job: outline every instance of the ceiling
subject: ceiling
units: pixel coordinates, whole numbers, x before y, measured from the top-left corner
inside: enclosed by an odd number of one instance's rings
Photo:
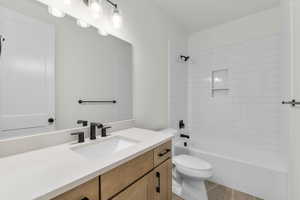
[[[199,31],[209,27],[227,22],[236,19],[277,6],[280,2],[280,0],[155,0],[161,8],[174,18],[178,22],[186,28],[190,33]]]

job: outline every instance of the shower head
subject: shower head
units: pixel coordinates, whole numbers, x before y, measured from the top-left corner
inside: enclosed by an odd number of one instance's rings
[[[190,59],[190,56],[188,56],[180,55],[180,60],[186,62]]]

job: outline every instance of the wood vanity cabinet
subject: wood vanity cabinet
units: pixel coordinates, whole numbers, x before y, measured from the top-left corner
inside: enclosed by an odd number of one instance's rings
[[[101,176],[55,198],[53,200],[172,200],[172,180],[171,141],[168,142],[133,159],[124,164],[105,173]]]

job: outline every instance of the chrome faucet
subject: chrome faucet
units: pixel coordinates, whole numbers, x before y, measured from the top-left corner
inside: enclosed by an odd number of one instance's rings
[[[90,128],[90,139],[92,140],[96,140],[97,137],[96,134],[97,136],[96,132],[97,127],[99,129],[103,128],[103,124],[99,123],[91,123]]]

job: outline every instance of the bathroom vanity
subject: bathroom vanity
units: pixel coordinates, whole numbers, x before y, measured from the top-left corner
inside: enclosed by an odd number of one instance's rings
[[[74,141],[60,145],[45,148],[1,158],[0,163],[1,168],[0,175],[0,194],[4,199],[17,200],[47,200],[51,199],[56,200],[163,200],[168,200],[172,198],[171,184],[172,180],[171,143],[172,135],[158,133],[153,131],[135,128],[130,128],[124,130],[113,132],[110,136],[103,138],[98,136],[96,141],[91,141],[87,139],[85,143],[78,143]],[[12,166],[21,166],[18,168],[12,168]],[[15,192],[17,187],[19,192]]]
[[[172,167],[171,156],[171,141],[169,141],[141,155],[107,172],[102,175],[91,180],[53,199],[54,200],[63,200],[67,199],[82,200],[132,200],[134,199],[139,200],[166,200],[171,199],[171,171]]]

